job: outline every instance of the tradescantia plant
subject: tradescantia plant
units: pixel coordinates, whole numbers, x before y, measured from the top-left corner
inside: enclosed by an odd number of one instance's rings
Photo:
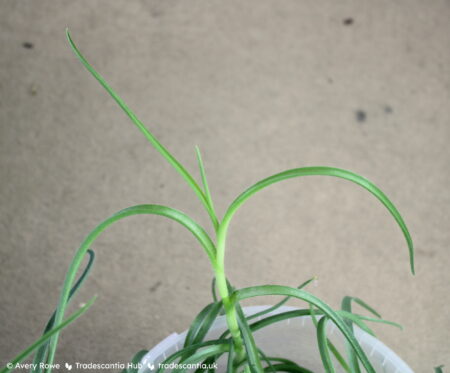
[[[176,221],[189,230],[198,241],[208,257],[214,274],[212,288],[213,302],[209,304],[197,315],[189,329],[182,349],[166,358],[165,363],[178,362],[191,363],[215,363],[222,355],[227,355],[226,372],[237,372],[254,373],[284,371],[301,373],[311,371],[292,361],[282,357],[269,357],[256,345],[253,335],[255,331],[286,319],[308,315],[312,317],[317,329],[317,341],[324,370],[328,372],[335,372],[331,355],[335,358],[343,370],[350,373],[368,372],[375,373],[374,368],[355,337],[353,328],[355,324],[368,333],[374,334],[367,325],[367,321],[399,325],[385,320],[371,307],[360,298],[346,297],[342,300],[341,309],[335,310],[321,300],[303,289],[314,279],[308,280],[297,288],[277,285],[267,285],[236,289],[228,281],[225,270],[225,255],[227,232],[235,212],[255,193],[273,184],[292,178],[314,175],[332,176],[344,179],[363,187],[378,199],[388,210],[402,231],[407,243],[411,271],[414,275],[414,251],[411,237],[400,213],[384,193],[370,181],[350,171],[332,167],[306,167],[287,170],[268,177],[249,187],[232,202],[221,219],[217,215],[209,189],[205,169],[198,146],[196,152],[201,178],[201,186],[185,168],[151,133],[106,82],[102,76],[96,72],[77,48],[67,29],[66,34],[72,50],[85,67],[113,98],[152,145],[175,169],[184,179],[198,197],[209,216],[215,233],[214,239],[209,236],[204,228],[183,212],[170,207],[153,204],[132,206],[117,212],[101,223],[87,236],[76,252],[67,272],[57,307],[44,330],[43,336],[12,360],[0,373],[10,372],[22,361],[35,351],[32,372],[51,373],[54,362],[60,331],[84,313],[94,302],[94,298],[68,318],[64,318],[68,304],[87,276],[96,257],[90,247],[97,237],[110,225],[126,217],[141,214],[159,215]],[[246,316],[239,303],[244,299],[268,295],[280,295],[286,297],[274,306],[251,316]],[[347,347],[345,355],[339,352],[326,335],[327,322],[333,323],[345,338]],[[216,318],[221,314],[225,315],[228,328],[218,339],[206,340],[206,336]],[[268,313],[281,307],[290,297],[305,301],[310,307],[268,316]],[[353,313],[352,308],[354,302],[371,313],[370,317]],[[86,255],[89,261],[76,282],[75,280]],[[139,351],[132,361],[138,363],[147,351]],[[138,370],[134,368],[124,371],[130,373]],[[199,368],[198,373],[207,370]],[[442,371],[439,366],[435,372]],[[161,366],[158,371],[164,370]]]

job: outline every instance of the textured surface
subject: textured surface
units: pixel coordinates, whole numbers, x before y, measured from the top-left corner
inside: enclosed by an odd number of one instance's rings
[[[373,196],[344,180],[314,177],[288,181],[254,196],[236,216],[229,232],[227,266],[230,278],[237,287],[266,283],[296,285],[317,273],[320,284],[309,289],[336,308],[343,294],[359,295],[389,319],[402,322],[405,331],[377,326],[379,337],[407,361],[416,372],[426,372],[439,363],[450,365],[449,263],[450,149],[450,62],[449,1],[359,1],[259,1],[233,2],[205,1],[43,1],[3,0],[0,4],[0,263],[0,360],[1,364],[38,336],[56,304],[64,273],[78,244],[96,224],[119,209],[139,203],[163,203],[187,212],[206,225],[208,219],[192,192],[152,148],[70,52],[63,30],[69,25],[77,45],[154,133],[197,176],[194,146],[200,145],[219,214],[245,187],[279,170],[308,165],[329,165],[353,170],[375,182],[396,203],[411,231],[417,250],[417,276],[409,275],[406,244],[396,224]],[[62,334],[57,361],[102,362],[126,361],[139,349],[151,346],[173,331],[181,332],[210,297],[209,290],[211,273],[207,259],[189,233],[166,219],[140,216],[111,227],[94,245],[98,255],[93,274],[75,301],[76,305],[99,293],[95,307]]]

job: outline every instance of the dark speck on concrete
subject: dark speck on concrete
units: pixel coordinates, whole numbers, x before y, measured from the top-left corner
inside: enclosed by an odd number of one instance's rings
[[[391,106],[387,105],[384,107],[384,111],[386,114],[390,114],[393,113],[393,108]]]
[[[365,111],[361,110],[357,110],[355,113],[355,117],[358,122],[362,123],[366,121],[367,117],[367,115]]]
[[[161,189],[165,187],[165,185],[166,184],[162,183],[159,185],[159,189],[160,187]]]
[[[23,42],[22,44],[23,48],[28,49],[33,49],[34,45],[33,43],[29,42]]]
[[[161,281],[157,281],[156,283],[152,285],[149,289],[150,292],[154,292],[160,287],[162,283]]]
[[[354,19],[349,17],[350,18],[346,18],[343,20],[343,24],[346,26],[349,26],[353,24],[354,23]]]

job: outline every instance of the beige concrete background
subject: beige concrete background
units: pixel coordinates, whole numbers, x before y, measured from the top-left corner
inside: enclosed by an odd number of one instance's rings
[[[418,372],[430,372],[437,364],[450,364],[449,264],[450,140],[450,1],[443,1],[105,1],[0,1],[0,203],[1,208],[0,241],[0,360],[2,364],[39,336],[57,302],[66,269],[79,243],[95,225],[123,207],[143,203],[166,204],[186,212],[210,229],[199,202],[178,175],[149,144],[73,55],[63,34],[67,25],[80,49],[151,130],[197,178],[194,145],[201,147],[217,209],[221,216],[230,202],[247,186],[278,171],[301,166],[327,165],[350,169],[374,181],[398,207],[408,225],[416,245],[417,275],[411,277],[403,235],[384,207],[366,191],[344,180],[315,177],[286,181],[255,196],[237,214],[229,232],[227,266],[229,277],[236,287],[268,283],[297,285],[316,273],[321,279],[310,290],[336,308],[344,294],[359,296],[378,309],[385,318],[403,323],[405,331],[376,325],[377,334]],[[141,348],[149,348],[171,332],[184,330],[199,310],[210,300],[211,269],[196,240],[175,223],[158,217],[139,216],[113,226],[96,241],[97,260],[93,273],[73,305],[100,294],[94,308],[62,334],[57,361],[108,362],[126,361]]]

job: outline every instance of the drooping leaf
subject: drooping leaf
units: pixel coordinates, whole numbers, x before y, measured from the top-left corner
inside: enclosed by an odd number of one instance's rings
[[[285,304],[291,297],[290,298],[289,296],[284,298],[279,302],[274,305],[273,306],[261,311],[247,317],[248,322],[249,321],[255,318],[257,318],[274,311]],[[316,277],[314,277],[306,281],[296,288],[301,289],[305,287],[316,279]]]
[[[189,329],[185,339],[184,347],[202,342],[204,338],[208,332],[213,323],[216,319],[222,306],[222,302],[220,301],[218,302],[210,303],[198,314],[192,323]],[[182,359],[186,358],[188,356],[184,356]]]
[[[369,373],[375,373],[375,370],[353,334],[344,321],[332,308],[318,298],[305,291],[285,286],[275,285],[265,285],[261,286],[257,286],[236,290],[231,296],[232,302],[238,302],[251,297],[271,295],[291,296],[305,301],[313,305],[324,313],[324,315],[332,321],[342,333],[344,337],[348,340],[361,362]]]
[[[217,352],[211,354],[210,356],[219,355],[229,350],[230,339],[217,339],[215,340],[206,341],[198,344],[192,345],[185,347],[180,350],[175,352],[169,356],[162,362],[160,363],[156,373],[161,373],[165,370],[164,366],[168,365],[173,362],[185,355],[191,356],[200,349],[212,347],[219,347]],[[207,358],[208,356],[205,356],[203,360]],[[185,364],[188,362],[184,361],[183,363]]]
[[[413,243],[407,227],[402,217],[395,206],[379,188],[367,179],[352,172],[338,168],[328,167],[303,167],[289,170],[273,175],[258,182],[246,190],[235,199],[229,207],[224,216],[218,234],[218,239],[225,241],[227,229],[232,217],[241,205],[254,194],[272,184],[288,179],[298,177],[316,175],[331,176],[341,178],[352,182],[366,189],[378,199],[389,211],[401,229],[408,245],[411,271],[414,275],[414,252]],[[222,263],[222,252],[225,242],[221,242],[218,246],[218,252],[219,262]]]
[[[69,293],[68,303],[70,300],[81,286],[89,274],[95,259],[95,254],[93,250],[88,250],[87,253],[89,255],[89,259],[84,270],[75,284],[71,289]],[[30,370],[32,372],[41,373],[43,370],[42,365],[45,361],[46,356],[48,348],[48,341],[40,346],[35,355],[32,366]],[[44,330],[43,334],[47,333],[47,332],[53,328],[56,312],[55,310],[48,322]]]
[[[326,333],[326,327],[327,317],[323,316],[318,322],[317,327],[317,338],[319,350],[323,365],[324,368],[327,373],[335,373],[334,365],[333,365],[329,351],[328,343],[328,339]]]
[[[14,368],[16,364],[21,362],[29,356],[29,355],[43,344],[47,342],[50,338],[61,330],[69,325],[77,319],[87,311],[91,307],[97,297],[95,296],[88,301],[85,305],[76,311],[66,319],[60,323],[57,323],[52,329],[48,331],[38,339],[35,342],[25,349],[15,357],[11,359],[7,366],[0,370],[0,373],[6,373],[10,372],[16,368]]]
[[[178,222],[189,230],[195,236],[202,246],[209,257],[214,267],[216,253],[215,252],[215,246],[203,228],[193,220],[185,214],[179,211],[165,206],[157,205],[138,205],[121,210],[98,225],[85,239],[77,251],[68,269],[60,297],[55,318],[55,324],[59,324],[63,318],[66,307],[69,294],[71,287],[85,254],[97,237],[110,225],[122,219],[130,216],[144,214],[164,216]],[[53,364],[59,333],[55,333],[50,342],[49,351],[47,361],[49,365]]]
[[[351,303],[354,302],[356,303],[374,315],[379,318],[381,318],[381,316],[376,310],[361,299],[357,297],[345,296],[342,301],[341,304],[341,309],[348,312],[352,313],[352,308]]]

